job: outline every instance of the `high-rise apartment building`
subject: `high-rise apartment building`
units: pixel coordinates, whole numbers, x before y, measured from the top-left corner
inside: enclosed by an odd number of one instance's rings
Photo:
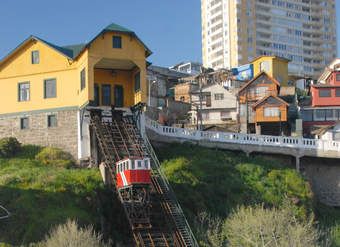
[[[337,56],[336,13],[335,0],[201,0],[202,18],[202,43],[203,63],[205,67],[218,68],[231,68],[246,64],[258,56],[265,55],[271,55],[283,57],[292,60],[289,64],[289,73],[317,78],[328,64]]]

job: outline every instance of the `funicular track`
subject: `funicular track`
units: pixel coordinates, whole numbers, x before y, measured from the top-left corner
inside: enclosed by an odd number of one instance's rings
[[[140,130],[137,127],[135,119],[132,115],[122,116],[122,113],[111,110],[111,116],[104,117],[100,112],[91,112],[91,126],[97,138],[99,147],[101,151],[105,165],[110,172],[112,183],[115,187],[117,178],[115,163],[123,158],[131,156],[148,156],[151,160],[151,179],[149,204],[147,206],[135,205],[130,205],[126,203],[122,203],[126,215],[129,222],[136,246],[141,247],[156,247],[160,246],[173,247],[189,247],[198,245],[172,190],[166,178],[161,170],[159,162],[147,138],[142,138]],[[118,194],[120,201],[125,201],[120,192]],[[148,218],[149,224],[145,224],[145,218]],[[114,188],[116,192],[118,188]]]

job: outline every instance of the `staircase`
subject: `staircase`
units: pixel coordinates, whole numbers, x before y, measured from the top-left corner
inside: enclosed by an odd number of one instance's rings
[[[120,117],[113,117],[114,111],[111,116],[105,117],[91,113],[91,126],[97,138],[99,146],[103,156],[105,165],[109,170],[112,178],[113,185],[116,185],[115,162],[130,156],[148,156],[151,160],[151,178],[152,182],[150,192],[150,227],[140,227],[136,228],[131,217],[129,210],[125,204],[122,204],[131,227],[136,246],[147,247],[159,247],[163,246],[170,247],[198,247],[198,245],[181,208],[169,183],[162,171],[156,155],[150,143],[145,135],[142,137],[141,132],[137,127],[135,118],[131,115]]]

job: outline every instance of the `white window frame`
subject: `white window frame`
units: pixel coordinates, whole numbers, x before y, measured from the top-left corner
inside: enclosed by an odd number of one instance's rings
[[[280,117],[280,107],[264,107],[263,112],[263,116],[266,117]]]

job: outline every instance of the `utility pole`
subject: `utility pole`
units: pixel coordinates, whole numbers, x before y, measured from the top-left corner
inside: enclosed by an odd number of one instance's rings
[[[236,97],[237,101],[236,104],[237,102],[237,132],[240,133],[240,124],[241,126],[240,119],[240,104],[239,102],[240,98],[238,93]]]
[[[199,92],[200,106],[200,110],[199,114],[200,118],[200,130],[202,130],[203,123],[202,120],[202,80],[203,76],[205,76],[203,68],[201,66],[201,75],[199,77]]]
[[[246,90],[246,126],[247,134],[249,134],[249,127],[248,129],[249,121],[249,113],[248,98],[248,87]]]
[[[198,113],[199,115],[198,105],[194,105],[196,106],[196,122],[195,120],[196,124],[196,130],[200,130],[197,128],[199,128],[198,121]]]
[[[282,129],[281,116],[281,111],[279,108],[279,112],[280,124],[280,136],[282,136]]]

